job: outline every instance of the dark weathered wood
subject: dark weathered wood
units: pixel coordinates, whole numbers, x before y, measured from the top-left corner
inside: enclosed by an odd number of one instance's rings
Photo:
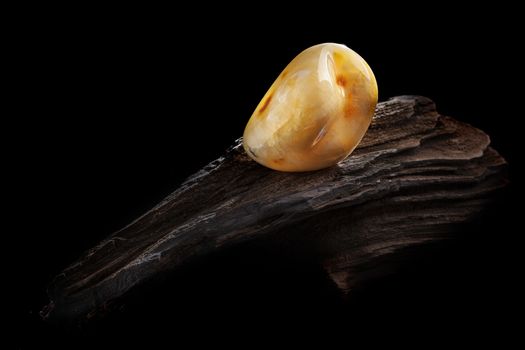
[[[222,156],[192,176],[175,191],[150,211],[103,241],[56,277],[49,289],[50,302],[42,314],[49,319],[81,320],[89,318],[131,290],[163,272],[181,266],[191,259],[248,240],[259,239],[293,241],[286,249],[301,249],[317,258],[341,289],[348,290],[372,267],[377,270],[384,258],[404,249],[451,236],[456,224],[466,222],[482,209],[492,193],[505,184],[504,161],[489,145],[489,137],[478,129],[438,114],[432,101],[424,97],[402,96],[379,104],[372,125],[357,150],[338,166],[316,172],[302,173],[281,173],[264,168],[245,156],[240,139]]]

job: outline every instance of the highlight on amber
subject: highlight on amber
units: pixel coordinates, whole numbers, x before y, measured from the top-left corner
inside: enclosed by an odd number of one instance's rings
[[[366,132],[373,117],[378,98],[377,84],[372,70],[361,56],[344,45],[332,43],[324,43],[306,49],[293,59],[277,78],[259,103],[248,122],[243,135],[243,146],[249,156],[260,164],[275,170],[295,172],[316,170],[332,166],[348,157],[358,144]]]

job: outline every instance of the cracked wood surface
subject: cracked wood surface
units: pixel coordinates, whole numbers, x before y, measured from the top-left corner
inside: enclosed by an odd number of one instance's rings
[[[112,302],[151,279],[209,253],[244,242],[254,240],[283,241],[283,247],[311,256],[322,264],[339,288],[347,292],[373,270],[375,275],[388,268],[388,257],[405,252],[422,244],[454,236],[457,225],[468,221],[481,211],[494,192],[505,185],[505,160],[490,146],[489,136],[471,126],[438,114],[432,101],[424,97],[400,96],[379,104],[371,126],[360,145],[350,157],[336,166],[315,172],[301,173],[282,173],[265,168],[250,159],[243,151],[240,139],[220,157],[189,178],[174,192],[149,211],[90,250],[54,279],[48,290],[50,302],[42,314],[51,320],[82,321],[100,313]]]

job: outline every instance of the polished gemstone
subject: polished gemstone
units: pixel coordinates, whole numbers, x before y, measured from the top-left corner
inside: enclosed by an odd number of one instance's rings
[[[260,164],[276,170],[295,172],[316,170],[332,166],[345,159],[356,148],[369,126],[374,113],[378,97],[377,85],[373,72],[363,58],[346,46],[332,43],[325,43],[308,48],[295,57],[281,73],[269,89],[253,113],[245,129],[243,145],[249,156]]]

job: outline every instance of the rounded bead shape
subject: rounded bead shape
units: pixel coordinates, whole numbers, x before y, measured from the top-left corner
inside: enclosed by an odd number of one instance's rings
[[[368,128],[373,117],[378,97],[377,85],[373,72],[365,61],[355,52],[342,44],[326,43],[310,47],[302,52],[291,61],[274,82],[254,111],[245,129],[243,137],[243,146],[250,157],[264,166],[281,171],[298,172],[322,169],[336,164],[347,157],[359,143]]]

